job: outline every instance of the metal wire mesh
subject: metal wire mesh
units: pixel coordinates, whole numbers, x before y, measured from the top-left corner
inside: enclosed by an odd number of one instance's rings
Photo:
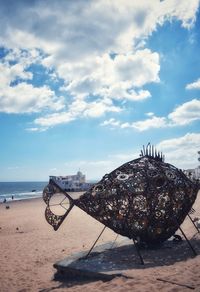
[[[145,149],[144,145],[141,151],[141,157],[124,164],[110,173],[105,175],[100,182],[95,185],[78,199],[73,199],[60,187],[55,182],[51,180],[48,186],[44,189],[43,198],[47,205],[45,213],[46,220],[57,230],[74,205],[79,207],[93,217],[117,233],[146,244],[159,243],[163,242],[174,234],[189,212],[196,198],[198,189],[194,182],[187,178],[183,172],[172,165],[164,162],[164,157],[162,153],[157,152],[149,143]],[[65,201],[65,197],[58,203],[51,204],[52,196],[59,195],[64,194],[68,200],[68,204],[64,205]],[[62,215],[54,214],[51,208],[59,206],[67,211]]]
[[[102,223],[109,227],[119,234],[135,239],[142,242],[149,243],[162,242],[174,234],[190,210],[195,200],[197,194],[197,190],[194,184],[179,170],[173,166],[163,162],[161,158],[157,158],[145,155],[145,156],[129,162],[123,165],[112,172],[104,176],[100,182],[95,185],[87,192],[74,202],[75,204]]]

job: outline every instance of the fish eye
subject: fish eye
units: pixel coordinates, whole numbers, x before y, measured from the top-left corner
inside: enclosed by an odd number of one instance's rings
[[[103,186],[99,184],[94,187],[94,191],[99,192],[103,191]]]
[[[118,180],[126,180],[130,177],[129,176],[128,174],[120,173],[117,177]]]

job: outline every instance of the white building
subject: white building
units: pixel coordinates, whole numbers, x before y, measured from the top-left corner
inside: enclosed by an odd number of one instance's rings
[[[85,191],[89,189],[92,185],[91,183],[87,183],[86,180],[86,176],[80,171],[78,171],[77,174],[73,175],[63,176],[50,176],[50,179],[54,181],[57,184],[63,189],[66,191]]]
[[[199,166],[193,169],[190,169],[184,170],[184,172],[190,179],[199,180],[200,180],[200,164]],[[199,163],[200,161],[200,151],[197,152],[197,153],[199,157],[198,158]]]
[[[196,179],[200,180],[200,167],[196,167],[198,168],[184,170],[184,173],[191,179],[193,179],[198,180]]]

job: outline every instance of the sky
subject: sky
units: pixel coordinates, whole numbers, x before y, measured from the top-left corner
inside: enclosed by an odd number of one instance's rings
[[[149,142],[165,153],[166,161],[182,169],[198,167],[197,152],[200,148],[200,1],[196,0],[150,0],[131,1],[127,0],[36,0],[32,1],[22,0],[0,0],[0,154],[0,181],[47,181],[50,175],[61,175],[74,174],[80,169],[89,180],[99,179],[122,164],[139,157],[140,149]]]

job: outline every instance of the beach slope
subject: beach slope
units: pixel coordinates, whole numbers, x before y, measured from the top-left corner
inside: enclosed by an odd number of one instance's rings
[[[68,283],[56,282],[52,280],[55,270],[52,265],[58,261],[63,259],[72,253],[89,249],[96,238],[104,226],[83,212],[75,206],[65,221],[56,233],[44,218],[45,203],[40,199],[33,199],[24,201],[12,202],[9,204],[10,208],[6,210],[6,204],[0,204],[0,246],[1,250],[0,265],[0,292],[25,291],[85,291],[89,292],[96,291],[160,291],[188,291],[195,287],[195,291],[200,291],[200,255],[193,257],[192,253],[185,241],[180,244],[175,244],[171,247],[147,251],[142,251],[145,263],[144,267],[140,266],[136,257],[136,263],[127,268],[124,272],[125,277],[118,277],[108,282],[98,281],[93,281],[81,283],[78,280],[72,283]],[[185,232],[199,254],[200,254],[200,238],[190,220],[187,218],[182,226]],[[113,231],[106,229],[98,244],[106,243],[115,239],[116,235]],[[194,205],[195,213],[191,216],[200,218],[200,192]],[[122,240],[122,237],[118,237],[118,241]],[[164,282],[166,280],[174,283]]]

